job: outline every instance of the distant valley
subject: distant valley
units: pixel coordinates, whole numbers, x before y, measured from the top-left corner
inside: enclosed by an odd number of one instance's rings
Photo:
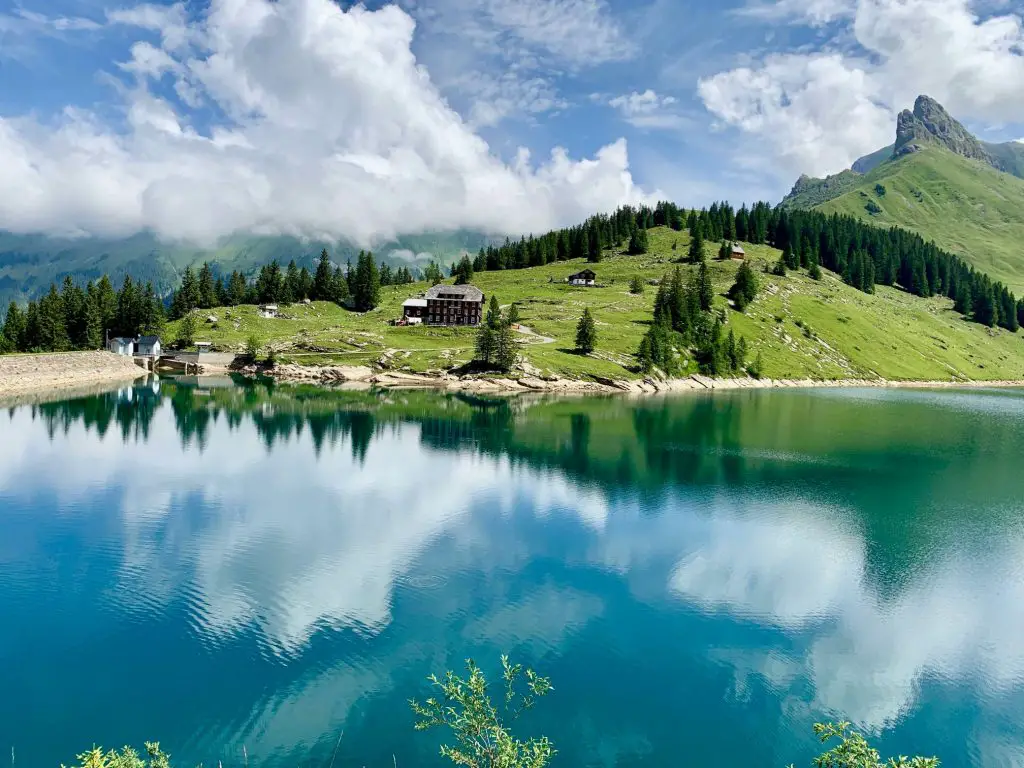
[[[79,284],[107,274],[117,282],[129,273],[134,280],[153,283],[158,292],[167,293],[176,286],[185,267],[210,262],[218,272],[229,273],[235,269],[249,274],[275,259],[284,266],[293,259],[301,266],[313,267],[321,249],[327,248],[334,264],[343,265],[349,260],[355,261],[359,248],[351,244],[308,241],[286,236],[236,236],[223,241],[218,247],[205,249],[181,244],[167,244],[146,233],[121,239],[81,238],[54,238],[43,235],[17,235],[0,231],[0,307],[11,301],[35,298],[47,290],[52,282],[61,282],[68,274]],[[475,252],[495,239],[471,230],[400,237],[375,249],[378,261],[422,270],[432,259],[448,263],[464,252]]]

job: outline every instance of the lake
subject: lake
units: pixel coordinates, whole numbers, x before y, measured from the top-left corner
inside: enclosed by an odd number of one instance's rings
[[[845,718],[871,734],[883,753],[937,754],[946,766],[1024,766],[1024,391],[781,390],[647,398],[497,398],[429,392],[335,391],[225,380],[169,382],[0,412],[0,755],[13,748],[16,766],[55,768],[89,746],[160,741],[178,765],[329,766],[383,766],[439,765],[439,734],[415,732],[407,699],[429,695],[425,677],[475,659],[493,676],[502,652],[552,678],[555,691],[518,723],[520,735],[548,735],[558,750],[555,766],[807,766],[819,750],[810,726],[816,721]]]

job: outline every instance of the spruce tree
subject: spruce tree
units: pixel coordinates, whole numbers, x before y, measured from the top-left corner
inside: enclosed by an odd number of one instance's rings
[[[218,305],[218,301],[213,273],[209,263],[204,263],[200,271],[198,281],[198,306],[205,308],[211,308]]]
[[[285,278],[285,283],[289,301],[296,302],[301,302],[306,296],[299,269],[294,259],[288,263]]]
[[[643,294],[645,289],[644,279],[638,275],[631,278],[629,288],[631,294],[638,295]]]
[[[688,253],[688,257],[690,262],[695,264],[703,262],[705,258],[703,235],[701,231],[701,227],[697,226],[691,235],[691,241]]]
[[[576,331],[576,350],[583,354],[589,354],[593,352],[596,344],[597,335],[595,322],[588,306],[579,320]]]
[[[334,271],[332,267],[327,249],[325,247],[321,252],[315,274],[313,279],[312,298],[318,301],[334,301],[336,293],[334,283]]]
[[[737,310],[743,312],[756,296],[758,289],[757,277],[749,265],[745,260],[738,269],[735,281],[728,294],[733,301]]]
[[[634,255],[638,255],[647,253],[649,249],[649,239],[647,229],[637,229],[632,234],[630,238],[628,250],[629,254]]]
[[[70,340],[68,336],[63,301],[55,285],[51,284],[50,291],[40,299],[38,312],[39,346],[41,350],[55,352],[66,351],[70,349]]]
[[[510,325],[518,325],[521,320],[520,314],[517,303],[513,302],[510,306],[507,313],[506,320]]]
[[[732,254],[732,248],[731,244],[727,240],[723,240],[719,251],[718,258],[721,260],[727,260],[731,258]]]
[[[700,307],[702,311],[710,311],[713,304],[713,287],[706,261],[701,261],[698,273],[698,286]]]
[[[3,336],[9,351],[26,351],[22,345],[25,332],[25,319],[24,315],[16,302],[11,301],[7,311],[3,328]]]
[[[101,311],[97,295],[92,292],[86,298],[85,319],[85,329],[84,348],[88,350],[102,349],[104,342],[104,330]]]
[[[822,274],[817,253],[812,252],[809,258],[809,268],[808,273],[811,278],[815,280],[822,280]]]
[[[175,342],[176,346],[180,349],[185,349],[193,345],[196,326],[194,314],[190,312],[181,319],[178,326],[178,330]]]
[[[117,295],[109,278],[107,275],[103,275],[96,285],[96,300],[99,310],[104,333],[112,327],[115,321],[117,310]]]

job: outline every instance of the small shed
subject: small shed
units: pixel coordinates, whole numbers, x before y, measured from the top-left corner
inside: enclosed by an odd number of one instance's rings
[[[403,318],[407,324],[418,324],[422,323],[427,311],[427,307],[428,303],[426,298],[411,298],[403,302]]]
[[[596,279],[596,273],[589,269],[585,269],[568,277],[567,281],[572,285],[579,286],[594,286]]]
[[[123,356],[133,356],[135,352],[135,340],[130,338],[122,337],[114,337],[107,340],[107,349],[112,353]]]
[[[141,336],[137,341],[135,355],[141,357],[149,357],[153,358],[161,356],[161,344],[158,336]]]
[[[731,258],[738,260],[744,260],[746,256],[745,250],[738,244],[733,243],[731,247]]]
[[[276,318],[278,315],[278,306],[275,304],[266,304],[264,305],[260,305],[259,310],[262,317],[267,318]]]

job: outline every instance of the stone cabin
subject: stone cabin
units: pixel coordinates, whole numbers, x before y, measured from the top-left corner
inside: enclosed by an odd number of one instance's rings
[[[580,272],[570,275],[567,279],[570,285],[579,286],[595,286],[596,274],[593,270],[585,269]]]

